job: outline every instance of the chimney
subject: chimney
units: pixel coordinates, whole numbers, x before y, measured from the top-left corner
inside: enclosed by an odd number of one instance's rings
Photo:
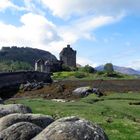
[[[68,43],[67,48],[70,48],[70,45]]]

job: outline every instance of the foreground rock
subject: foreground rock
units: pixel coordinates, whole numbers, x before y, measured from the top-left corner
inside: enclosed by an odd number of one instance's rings
[[[19,122],[21,123],[17,123],[9,127],[1,132],[0,133],[0,140],[29,140],[35,136],[40,132],[41,132],[42,129],[34,124],[27,122]]]
[[[37,90],[43,88],[44,84],[43,82],[39,82],[35,81],[37,82],[31,82],[33,83],[28,82],[25,84],[21,84],[20,86],[20,90],[24,91],[28,91]]]
[[[108,139],[102,128],[101,128],[97,125],[90,123],[90,122],[83,119],[80,119],[76,117],[66,117],[68,118],[63,118],[58,120],[51,124],[38,135],[34,138],[31,140],[108,140]]]
[[[0,118],[9,114],[18,113],[24,113],[22,114],[28,113],[32,113],[31,109],[28,107],[24,105],[20,104],[9,104],[7,105],[0,105]]]
[[[29,122],[35,124],[40,127],[43,128],[45,128],[54,121],[52,117],[50,116],[38,114],[21,114],[15,113],[17,114],[11,114],[1,118],[0,121],[0,132],[5,129],[14,124],[20,122]]]
[[[76,88],[73,92],[72,91],[73,95],[81,97],[85,97],[89,95],[90,94],[94,94],[98,96],[99,97],[103,96],[103,93],[97,88],[92,88],[88,86],[86,87],[82,87]]]
[[[73,92],[72,91],[73,95],[81,97],[83,97],[87,96],[92,93],[92,88],[88,87],[78,87],[80,88],[76,88]]]

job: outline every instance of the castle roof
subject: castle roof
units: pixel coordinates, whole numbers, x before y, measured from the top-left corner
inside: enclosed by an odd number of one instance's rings
[[[44,63],[45,61],[41,58],[37,60],[36,63]]]
[[[67,47],[63,48],[64,49],[60,52],[60,56],[61,55],[66,53],[77,52],[71,48],[69,44],[68,43]]]

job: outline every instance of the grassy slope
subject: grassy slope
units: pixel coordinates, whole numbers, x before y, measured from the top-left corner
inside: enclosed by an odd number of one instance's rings
[[[27,105],[31,107],[34,113],[39,113],[48,114],[58,118],[66,116],[72,116],[72,115],[81,117],[97,123],[102,126],[109,137],[110,140],[138,140],[140,136],[140,106],[138,105],[129,105],[130,102],[140,102],[140,94],[138,93],[129,93],[125,94],[123,93],[121,94],[117,93],[115,94],[110,94],[109,96],[105,96],[101,98],[98,98],[93,95],[91,95],[78,101],[74,102],[72,102],[60,103],[49,100],[37,99],[24,99],[18,100],[15,102],[21,103]],[[109,124],[106,120],[110,117],[113,122]]]
[[[91,74],[93,73],[80,72],[76,71],[72,71],[70,72],[59,72],[53,73],[52,79],[53,78],[55,80],[60,80],[67,79],[74,80],[78,79],[79,81],[79,79],[84,80],[90,80],[105,79],[135,79],[138,77],[134,76],[128,75],[117,73],[119,77],[109,77],[105,75],[107,74],[98,72]]]

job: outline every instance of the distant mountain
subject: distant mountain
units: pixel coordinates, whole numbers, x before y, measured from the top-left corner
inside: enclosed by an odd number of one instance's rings
[[[130,75],[140,75],[140,71],[135,70],[131,68],[123,67],[113,65],[114,70],[117,72]],[[95,68],[97,71],[103,71],[104,69],[104,65],[101,65]]]
[[[4,61],[8,60],[25,62],[33,66],[34,66],[35,61],[41,58],[45,60],[57,60],[55,56],[50,53],[50,52],[38,49],[31,48],[27,47],[23,47],[19,48],[19,47],[14,46],[12,47],[2,47],[2,49],[0,51],[0,61]]]

